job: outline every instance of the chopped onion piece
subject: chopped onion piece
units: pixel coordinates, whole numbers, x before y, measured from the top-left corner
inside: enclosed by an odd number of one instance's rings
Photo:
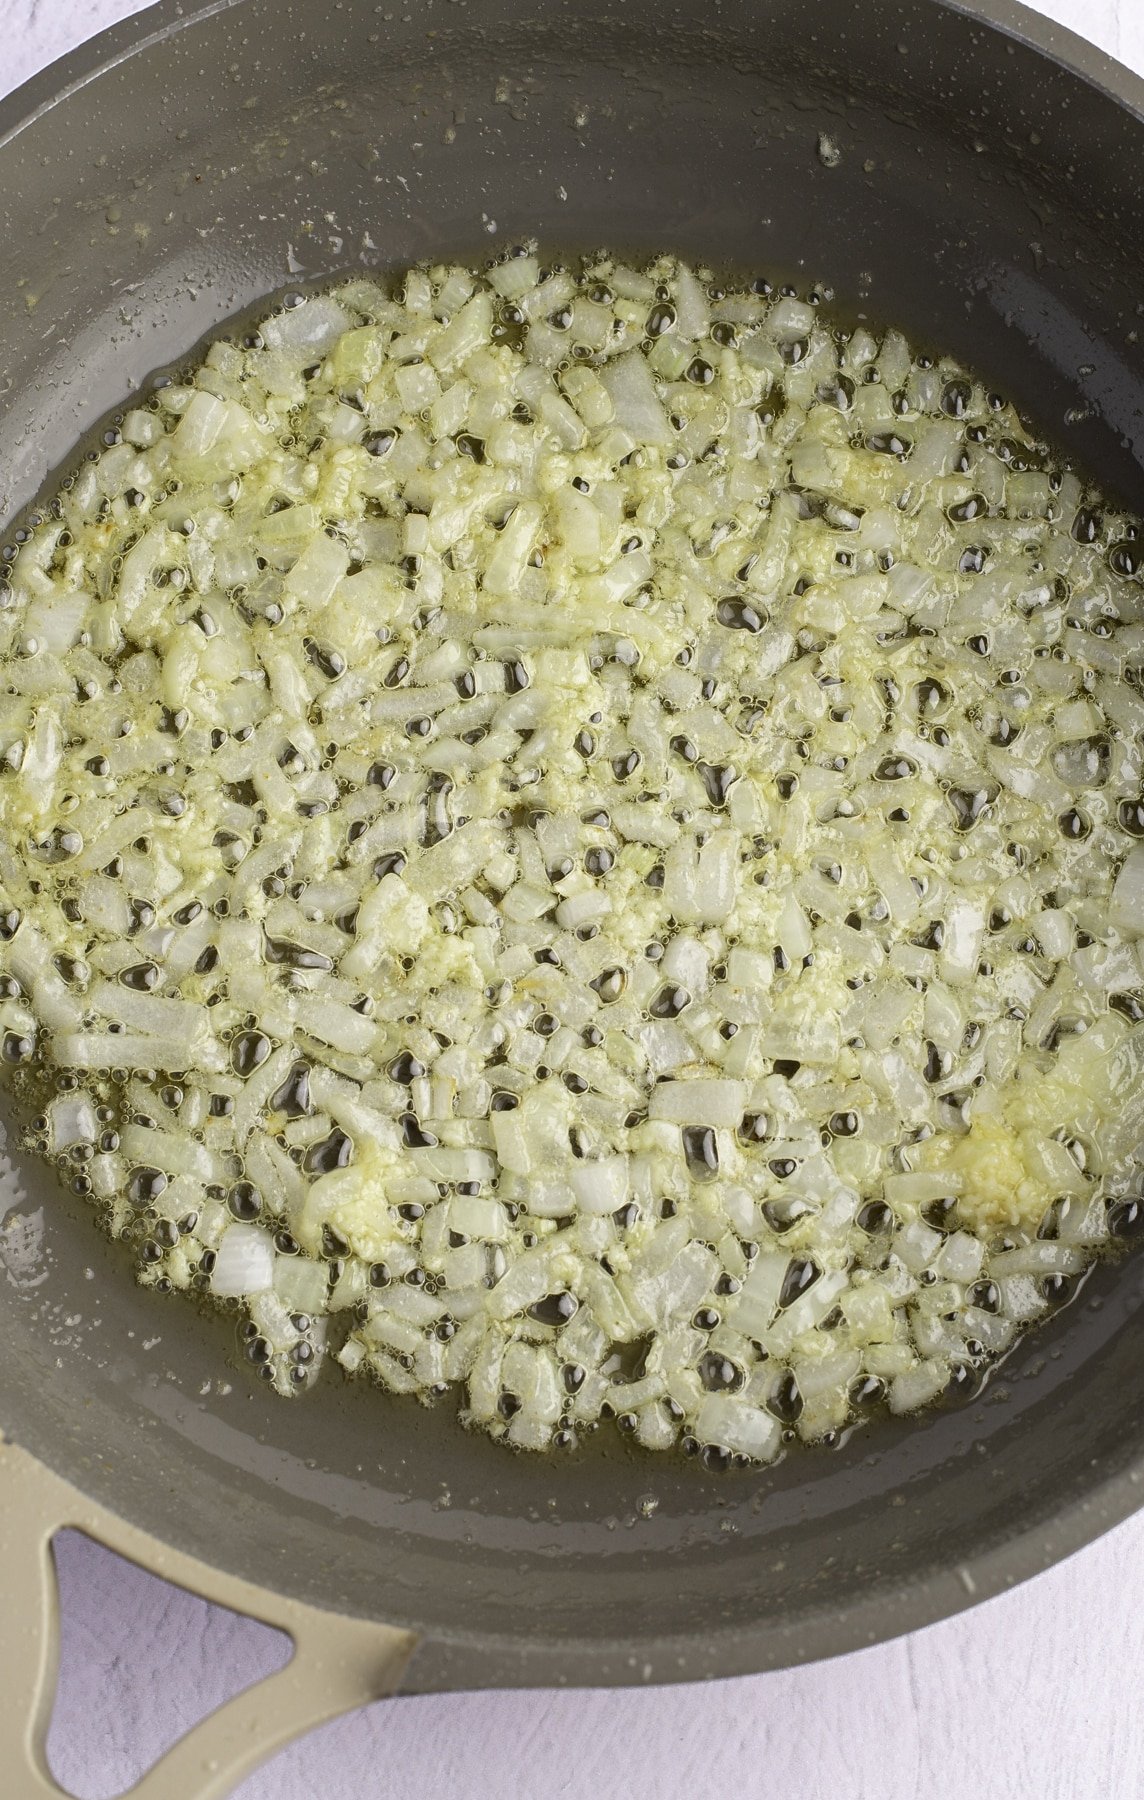
[[[233,1223],[224,1233],[214,1254],[215,1260],[210,1277],[210,1291],[218,1297],[260,1294],[272,1286],[274,1280],[275,1258],[273,1241],[269,1233],[255,1226]]]

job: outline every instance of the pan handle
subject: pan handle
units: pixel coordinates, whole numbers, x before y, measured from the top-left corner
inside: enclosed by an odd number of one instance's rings
[[[73,1526],[147,1569],[200,1596],[281,1629],[293,1639],[294,1653],[285,1667],[226,1702],[189,1731],[153,1765],[123,1800],[220,1800],[277,1749],[323,1721],[394,1692],[417,1641],[412,1633],[334,1614],[274,1594],[224,1574],[162,1544],[91,1501],[16,1446],[0,1440],[0,1748],[6,1800],[67,1800],[48,1768],[45,1746],[55,1689],[59,1609],[51,1542],[58,1530]]]

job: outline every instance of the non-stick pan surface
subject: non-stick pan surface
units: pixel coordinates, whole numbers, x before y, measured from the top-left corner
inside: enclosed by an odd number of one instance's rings
[[[1144,446],[1144,85],[1019,7],[901,0],[583,0],[410,0],[400,8],[357,0],[217,0],[184,9],[171,0],[52,69],[0,108],[0,517],[12,516],[98,418],[218,322],[286,283],[433,256],[486,255],[509,240],[661,251],[833,286],[841,303],[958,353],[1012,395],[1108,484],[1139,507]],[[1144,1467],[1143,1259],[1096,1271],[1071,1309],[1021,1345],[972,1404],[857,1432],[837,1450],[793,1454],[775,1469],[720,1478],[606,1443],[561,1462],[509,1454],[434,1412],[328,1377],[309,1398],[286,1404],[226,1366],[233,1328],[138,1290],[85,1208],[36,1167],[5,1164],[0,1201],[8,1279],[0,1279],[0,1423],[18,1442],[121,1515],[207,1562],[313,1603],[422,1631],[407,1686],[665,1680],[760,1668],[843,1650],[937,1617],[1047,1565],[1131,1510]],[[823,132],[842,152],[820,157]]]

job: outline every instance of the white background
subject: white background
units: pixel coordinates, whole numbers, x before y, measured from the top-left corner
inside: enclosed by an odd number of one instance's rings
[[[1132,1800],[1144,1793],[1144,1709],[1140,1702],[1144,1647],[1144,1519],[1144,1514],[1021,1589],[908,1638],[811,1668],[705,1686],[659,1691],[464,1695],[381,1703],[327,1727],[289,1750],[242,1786],[239,1800],[488,1800],[686,1800],[720,1791],[754,1800]],[[263,1628],[208,1608],[74,1536],[58,1546],[65,1619],[61,1692],[50,1738],[58,1777],[84,1800],[101,1800],[122,1790],[188,1722],[283,1659],[285,1642]],[[0,0],[0,94],[88,35],[136,10],[133,0]],[[1144,0],[1041,0],[1040,9],[1144,72]]]

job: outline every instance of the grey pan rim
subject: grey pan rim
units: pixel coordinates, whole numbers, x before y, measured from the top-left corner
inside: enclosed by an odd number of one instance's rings
[[[1050,1523],[1015,1529],[1006,1541],[980,1556],[969,1571],[954,1567],[909,1579],[836,1610],[827,1603],[801,1613],[788,1632],[774,1622],[708,1629],[702,1651],[688,1633],[617,1639],[610,1644],[567,1636],[560,1645],[572,1683],[588,1686],[593,1665],[606,1663],[608,1683],[645,1681],[644,1665],[654,1648],[656,1681],[692,1679],[701,1672],[730,1676],[845,1654],[944,1618],[1003,1592],[1075,1552],[1129,1516],[1144,1502],[1143,1454],[1121,1470],[1096,1480],[1084,1497],[1060,1508]],[[44,70],[0,103],[0,148],[71,95],[154,45],[215,14],[239,9],[244,0],[213,0],[184,8],[177,0],[160,0],[158,4],[105,31]],[[1144,123],[1144,82],[1094,46],[1011,0],[926,0],[934,8],[994,30],[1022,44],[1079,78]],[[535,1674],[507,1635],[458,1630],[455,1635],[457,1685],[480,1685],[483,1667],[492,1680],[504,1669],[519,1686],[553,1679],[552,1665],[545,1660]],[[415,1659],[405,1686],[408,1691],[451,1684],[435,1676],[422,1682]]]
[[[153,0],[152,4],[101,31],[48,64],[0,100],[0,148],[79,89],[156,44],[212,16],[240,9],[245,0],[202,0],[201,4],[184,5],[182,0]],[[1056,23],[1017,0],[926,0],[926,4],[991,28],[1036,51],[1065,70],[1074,73],[1144,122],[1144,78],[1068,27]]]

